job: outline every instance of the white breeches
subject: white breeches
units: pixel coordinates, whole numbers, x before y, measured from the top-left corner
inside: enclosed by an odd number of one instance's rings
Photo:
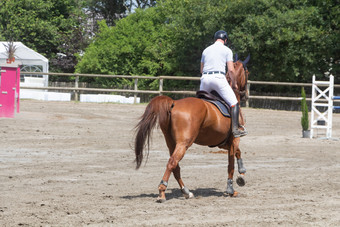
[[[238,102],[233,90],[232,89],[228,83],[226,78],[224,74],[203,74],[200,80],[200,90],[204,90],[205,91],[210,92],[214,90],[231,106],[236,105]]]

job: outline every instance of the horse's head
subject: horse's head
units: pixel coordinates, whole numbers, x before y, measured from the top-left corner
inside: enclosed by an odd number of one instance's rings
[[[248,99],[248,95],[247,84],[249,72],[246,66],[250,59],[250,55],[248,55],[248,56],[244,61],[238,60],[235,62],[234,63],[235,73],[235,77],[238,89],[239,90],[235,90],[235,93],[238,99],[244,101]],[[230,81],[229,74],[228,76],[228,81]]]

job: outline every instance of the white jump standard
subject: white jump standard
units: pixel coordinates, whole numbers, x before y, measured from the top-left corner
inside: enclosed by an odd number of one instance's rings
[[[313,138],[314,133],[314,129],[326,129],[326,139],[332,139],[332,121],[333,109],[340,109],[340,106],[333,106],[333,100],[340,100],[340,96],[334,96],[334,76],[330,75],[330,81],[315,81],[315,75],[313,75],[312,94],[311,117],[311,129],[310,138]],[[323,125],[318,125],[318,121],[323,121],[326,123]]]

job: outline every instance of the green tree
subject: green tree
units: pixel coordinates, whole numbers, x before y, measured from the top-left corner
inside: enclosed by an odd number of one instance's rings
[[[187,1],[177,0],[171,1],[161,1],[158,5],[158,11],[165,15],[166,21],[164,26],[169,38],[165,41],[169,43],[171,58],[168,59],[172,65],[172,70],[171,75],[199,75],[200,56],[205,47],[213,42],[213,36],[216,31],[220,29],[226,29],[221,19],[221,15],[225,12],[226,6],[226,1],[221,1],[213,0],[213,1],[197,0]]]
[[[301,108],[302,112],[301,123],[302,129],[306,131],[307,129],[308,131],[309,125],[308,108],[306,100],[306,96],[305,91],[303,86],[301,89],[301,97],[302,95],[301,104]]]
[[[126,8],[128,13],[130,14],[131,13],[136,9],[145,9],[156,5],[156,0],[126,0],[124,4]]]
[[[126,0],[86,0],[86,8],[85,8],[88,13],[88,14],[93,21],[102,20],[104,19],[109,26],[113,26],[117,20],[123,17],[126,10],[126,8],[124,4]]]
[[[155,7],[144,10],[139,9],[134,13],[119,21],[115,27],[109,27],[102,23],[100,31],[92,44],[86,49],[86,53],[77,66],[77,72],[92,73],[129,74],[140,75],[153,75],[151,76],[166,75],[198,75],[200,55],[202,50],[202,39],[207,40],[206,35],[210,31],[202,32],[206,29],[201,29],[203,22],[205,27],[214,30],[214,28],[210,28],[215,18],[210,16],[209,12],[205,12],[205,7],[208,3],[203,0],[195,0],[196,7],[189,9],[193,5],[181,6],[188,3],[177,0],[175,1],[167,1],[161,2]],[[194,13],[194,11],[204,13],[204,18],[199,18],[199,13]],[[210,11],[220,10],[217,6],[213,6]],[[205,17],[209,22],[204,21]],[[211,33],[208,40],[211,40]]]
[[[149,0],[85,0],[84,10],[89,18],[91,19],[93,24],[91,30],[92,34],[97,33],[99,28],[98,21],[105,20],[108,26],[115,26],[118,20],[119,20],[134,12],[134,10],[139,9],[145,9],[155,5],[157,1]]]
[[[81,5],[82,1],[70,0],[53,0],[49,1],[39,0],[2,0],[0,3],[0,39],[4,41],[9,40],[20,41],[29,47],[37,51],[50,59],[54,57],[59,52],[62,45],[69,44],[67,39],[81,23],[78,19],[82,17]]]
[[[226,30],[229,35],[229,43],[234,52],[243,58],[251,53],[251,63],[250,68],[252,80],[292,81],[305,82],[310,82],[313,74],[322,74],[328,70],[335,75],[339,73],[339,32],[338,28],[339,16],[339,7],[336,1],[309,1],[289,0],[285,1],[265,0],[214,0],[210,1],[200,0],[159,0],[155,7],[144,10],[139,10],[118,22],[116,26],[111,28],[103,25],[101,30],[94,41],[86,51],[77,68],[77,72],[147,75],[157,76],[162,75],[199,75],[199,63],[203,49],[213,42],[213,34],[220,29]],[[188,82],[178,81],[174,85],[186,86]]]
[[[117,23],[115,27],[108,27],[104,21],[100,22],[100,32],[95,38],[94,42],[89,45],[85,54],[77,66],[77,72],[88,73],[113,74],[124,75],[156,75],[161,72],[164,73],[169,73],[167,70],[167,64],[162,55],[162,48],[167,49],[162,44],[162,29],[161,16],[155,13],[155,9],[151,8],[146,11],[138,10],[133,14],[128,17],[121,20]],[[98,79],[108,86],[110,86],[110,80],[102,79]],[[112,81],[111,85],[121,81],[117,79]]]
[[[234,14],[226,14],[226,21],[236,21],[237,25],[231,31],[231,38],[238,49],[241,53],[249,52],[252,56],[251,72],[255,80],[287,81],[310,82],[313,74],[317,74],[321,75],[330,70],[330,64],[339,59],[339,32],[338,28],[339,16],[334,12],[339,12],[339,7],[336,1],[304,1],[294,0],[284,1],[262,0],[246,0],[231,4],[230,9]],[[335,74],[339,73],[339,69],[334,68],[330,71]]]

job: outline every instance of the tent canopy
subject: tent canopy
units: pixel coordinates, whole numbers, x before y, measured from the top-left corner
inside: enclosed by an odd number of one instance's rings
[[[17,62],[21,65],[30,72],[35,72],[38,70],[31,70],[29,69],[40,67],[39,72],[43,72],[48,73],[49,69],[48,68],[48,59],[42,55],[29,48],[22,43],[20,42],[13,42],[13,43],[16,48],[16,50],[14,54],[15,56],[15,62]],[[8,57],[8,54],[7,54],[5,45],[8,46],[9,42],[0,42],[0,64],[5,64]],[[38,76],[44,78],[43,82],[46,87],[48,84],[48,75],[44,75],[42,76]]]
[[[42,55],[29,48],[22,43],[20,42],[13,42],[16,48],[15,55],[15,59],[19,61],[24,65],[41,65],[43,69],[43,72],[48,72],[48,59]],[[7,55],[5,45],[8,45],[9,42],[0,42],[0,63],[5,63],[7,58]]]

